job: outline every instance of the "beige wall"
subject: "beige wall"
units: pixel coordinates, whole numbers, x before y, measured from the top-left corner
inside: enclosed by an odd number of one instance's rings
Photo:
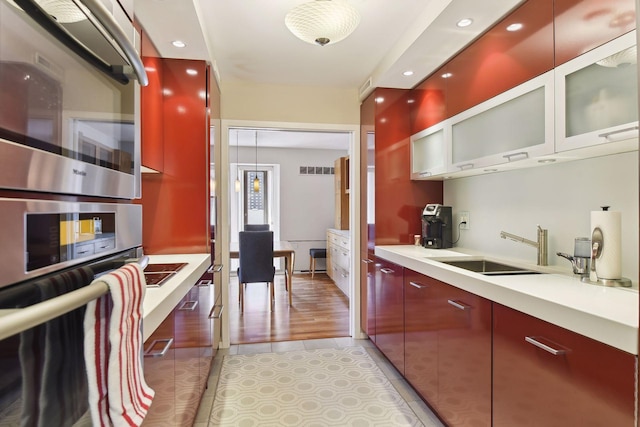
[[[359,103],[357,89],[348,89],[302,86],[272,85],[258,84],[246,82],[228,82],[223,81],[221,85],[222,98],[221,113],[224,120],[242,120],[280,122],[305,123],[359,124]]]

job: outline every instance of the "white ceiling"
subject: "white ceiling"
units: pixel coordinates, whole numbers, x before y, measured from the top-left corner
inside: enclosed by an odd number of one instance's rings
[[[360,12],[361,20],[354,33],[342,41],[322,47],[303,42],[291,34],[284,24],[285,15],[292,8],[308,0],[135,0],[136,16],[150,36],[162,56],[167,58],[200,59],[211,61],[223,87],[225,81],[243,81],[266,84],[341,87],[359,90],[370,77],[373,87],[412,88],[481,33],[524,0],[346,0]],[[475,22],[469,27],[461,29],[454,24],[462,18],[472,18]],[[177,39],[185,41],[188,47],[179,49],[172,46],[170,42]],[[414,74],[408,77],[401,75],[404,70],[412,70]]]

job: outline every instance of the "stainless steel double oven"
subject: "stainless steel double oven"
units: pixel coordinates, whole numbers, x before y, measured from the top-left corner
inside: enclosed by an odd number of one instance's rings
[[[82,353],[84,304],[72,306],[67,304],[97,276],[142,257],[142,207],[132,202],[140,196],[140,87],[146,85],[147,77],[137,50],[140,39],[132,24],[133,11],[122,7],[116,0],[0,0],[0,363],[4,373],[0,381],[0,426],[80,425],[87,422],[87,382]],[[56,314],[37,308],[53,302]]]

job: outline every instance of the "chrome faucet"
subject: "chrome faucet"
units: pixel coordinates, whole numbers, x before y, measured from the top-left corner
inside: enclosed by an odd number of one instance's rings
[[[544,266],[548,265],[547,235],[548,229],[542,229],[539,224],[537,227],[537,242],[503,231],[500,232],[500,237],[504,239],[508,238],[514,241],[519,242],[535,247],[537,250],[537,265]]]

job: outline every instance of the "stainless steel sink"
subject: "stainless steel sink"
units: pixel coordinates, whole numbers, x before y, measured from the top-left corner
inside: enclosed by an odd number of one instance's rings
[[[441,261],[442,263],[485,275],[515,275],[538,274],[543,274],[540,272],[536,271],[501,263],[485,260],[456,260],[454,261]]]

